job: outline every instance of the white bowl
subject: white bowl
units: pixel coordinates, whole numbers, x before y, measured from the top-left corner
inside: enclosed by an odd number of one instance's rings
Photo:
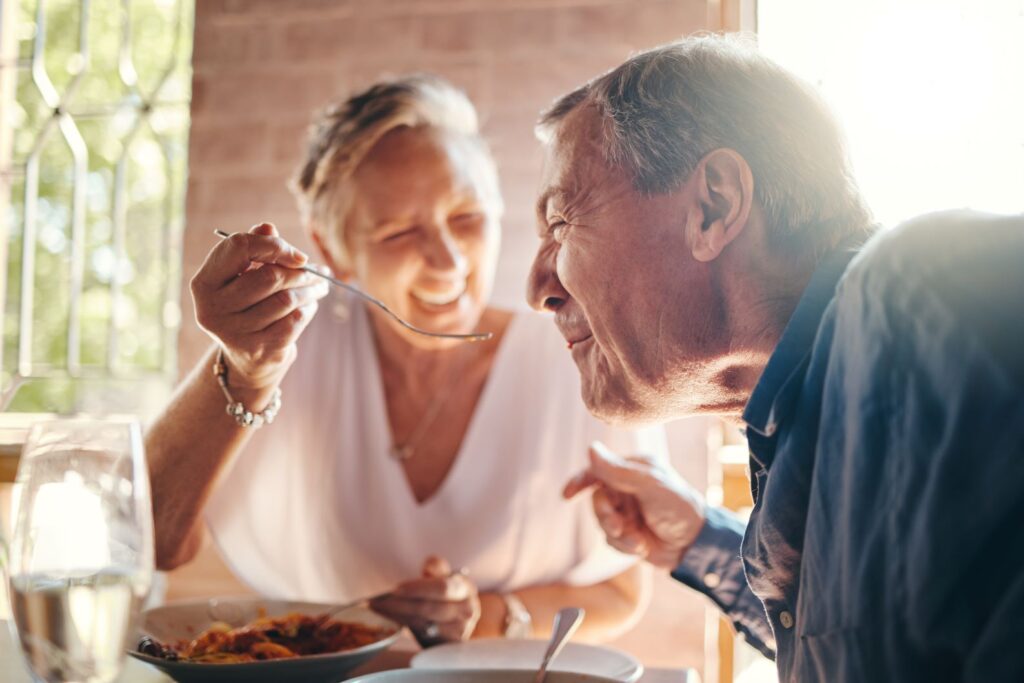
[[[455,670],[462,669],[481,670],[486,669],[523,670],[538,666],[548,646],[547,640],[526,639],[487,638],[442,645],[422,651],[413,658],[411,665],[413,669]],[[643,666],[635,657],[616,649],[604,646],[569,642],[551,665],[551,671],[570,672],[607,678],[624,683],[633,683],[643,675]]]
[[[334,619],[385,628],[387,633],[381,640],[359,648],[340,652],[284,659],[228,664],[170,661],[130,651],[130,655],[159,669],[180,683],[278,683],[282,681],[301,681],[305,683],[335,683],[349,671],[391,646],[397,638],[401,627],[364,607],[351,607],[333,615]],[[297,612],[312,615],[332,612],[338,607],[327,604],[249,598],[221,598],[217,599],[176,603],[147,610],[142,614],[141,635],[148,635],[165,644],[192,639],[216,621],[223,621],[235,626],[241,626],[262,616],[275,617]]]

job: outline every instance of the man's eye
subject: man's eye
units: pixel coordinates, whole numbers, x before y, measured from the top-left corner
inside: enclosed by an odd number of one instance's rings
[[[563,221],[555,221],[550,223],[548,228],[549,232],[556,241],[561,241],[563,238],[569,226],[568,224]]]

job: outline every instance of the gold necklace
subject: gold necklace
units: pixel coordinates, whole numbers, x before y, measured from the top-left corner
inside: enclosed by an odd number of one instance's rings
[[[394,436],[392,436],[392,445],[390,449],[390,454],[393,459],[404,462],[412,458],[421,441],[452,393],[457,375],[456,369],[460,369],[467,359],[464,353],[459,361],[451,364],[446,381],[441,392],[435,395],[427,409],[420,418],[415,427],[403,444],[394,443]]]

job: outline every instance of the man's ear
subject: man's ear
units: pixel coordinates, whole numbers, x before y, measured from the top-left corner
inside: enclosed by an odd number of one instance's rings
[[[698,225],[693,224],[690,242],[693,256],[697,261],[708,262],[718,257],[729,243],[741,234],[748,221],[754,199],[753,195],[754,183],[751,170],[745,159],[737,151],[721,147],[710,152],[702,158],[693,174],[695,189],[702,213],[702,219]]]
[[[310,226],[308,232],[316,248],[320,255],[321,261],[330,267],[335,277],[342,280],[347,281],[352,279],[351,271],[341,263],[339,258],[335,257],[328,245],[320,230],[315,226]]]

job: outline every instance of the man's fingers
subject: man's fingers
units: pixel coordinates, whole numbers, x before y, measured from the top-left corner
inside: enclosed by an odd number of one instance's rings
[[[423,577],[430,578],[444,578],[449,576],[452,572],[451,566],[447,560],[441,557],[434,555],[426,557],[422,570]]]
[[[602,487],[595,490],[593,497],[593,505],[594,511],[600,525],[607,535],[612,538],[619,538],[625,530],[626,520],[617,507],[607,489]]]
[[[652,482],[653,478],[647,467],[640,463],[629,461],[614,453],[598,440],[591,444],[589,451],[590,467],[589,471],[591,475],[613,489],[632,494],[636,493]]]
[[[565,499],[570,499],[582,492],[596,485],[600,484],[600,480],[593,476],[588,469],[572,477],[564,486],[562,494]]]
[[[646,558],[650,551],[650,547],[647,535],[641,531],[629,531],[616,538],[608,537],[608,544],[619,551],[627,554],[636,555],[642,558]]]

